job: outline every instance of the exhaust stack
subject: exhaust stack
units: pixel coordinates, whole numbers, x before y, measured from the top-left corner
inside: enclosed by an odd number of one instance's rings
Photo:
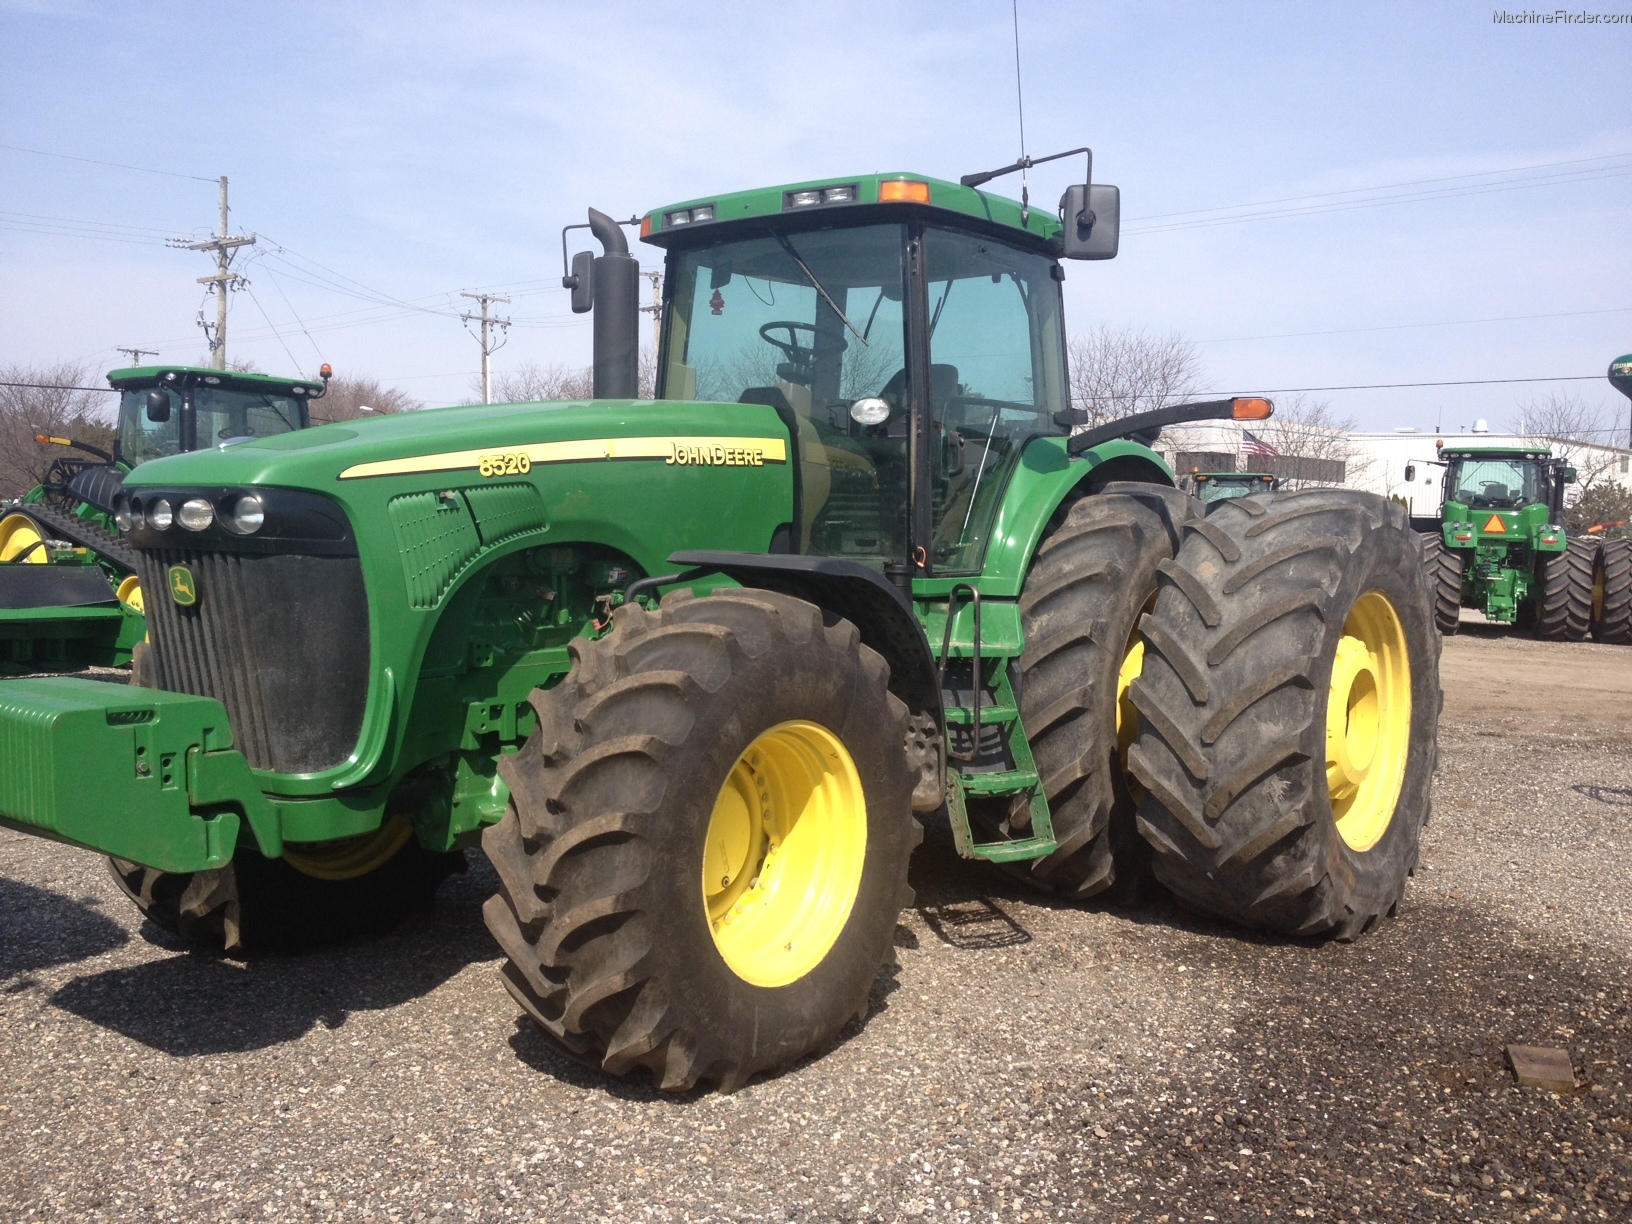
[[[593,310],[593,396],[597,399],[630,399],[638,395],[639,313],[639,261],[629,254],[627,241],[618,223],[608,215],[590,207],[588,217],[592,235],[603,246],[603,254],[593,259],[588,278],[588,294],[576,288],[573,297],[574,311]]]

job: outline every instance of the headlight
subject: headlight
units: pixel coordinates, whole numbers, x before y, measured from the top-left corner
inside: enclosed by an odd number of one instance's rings
[[[865,426],[876,426],[887,421],[891,411],[889,403],[880,397],[865,397],[855,401],[849,409],[849,413],[852,419]]]
[[[235,527],[244,534],[251,534],[257,531],[263,526],[265,519],[264,507],[260,498],[252,494],[239,498],[232,511],[232,520]]]
[[[142,525],[141,515],[135,511],[131,502],[128,498],[122,498],[115,507],[114,514],[114,521],[121,533],[128,534]]]
[[[147,511],[146,517],[149,525],[158,530],[166,530],[171,527],[173,520],[173,510],[168,500],[164,498],[158,498],[152,502]]]
[[[190,498],[182,504],[176,516],[181,525],[189,530],[197,532],[206,530],[214,522],[214,512],[209,502],[201,498]]]

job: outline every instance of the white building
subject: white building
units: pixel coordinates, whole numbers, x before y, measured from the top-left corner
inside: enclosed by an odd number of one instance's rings
[[[1437,438],[1448,446],[1546,448],[1556,455],[1569,456],[1578,472],[1579,483],[1567,493],[1567,501],[1573,501],[1577,490],[1591,483],[1612,483],[1632,490],[1632,448],[1578,442],[1558,443],[1518,434],[1483,431],[1445,433],[1402,427],[1388,432],[1352,432],[1318,447],[1326,457],[1346,453],[1345,486],[1407,499],[1413,516],[1432,517],[1439,513],[1443,468],[1434,464],[1438,457]],[[1179,455],[1200,452],[1234,455],[1236,470],[1273,470],[1273,461],[1242,453],[1242,434],[1253,427],[1228,421],[1170,428],[1164,432],[1156,445],[1181,477]],[[1288,450],[1268,427],[1262,435]],[[1415,465],[1414,480],[1406,481],[1406,466]]]

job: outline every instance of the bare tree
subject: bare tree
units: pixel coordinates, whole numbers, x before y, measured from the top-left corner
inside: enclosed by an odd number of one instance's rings
[[[90,367],[63,361],[50,366],[0,366],[0,383],[14,385],[0,385],[0,500],[22,496],[41,482],[51,462],[67,453],[59,446],[34,442],[36,434],[74,438],[111,451],[117,399],[114,395],[74,388],[92,387]]]
[[[1619,457],[1606,448],[1614,442],[1615,427],[1602,406],[1572,391],[1550,393],[1533,397],[1518,409],[1515,433],[1548,445],[1555,454],[1570,459],[1577,472],[1577,486],[1583,494],[1618,463]]]
[[[576,367],[563,363],[523,363],[511,372],[495,374],[494,388],[495,401],[512,403],[540,401],[585,400],[593,398],[593,366]],[[650,350],[642,349],[637,368],[637,399],[652,399],[655,393],[656,361]],[[479,395],[479,379],[473,386]]]
[[[1300,394],[1276,399],[1274,412],[1270,420],[1250,426],[1249,431],[1278,451],[1279,461],[1264,463],[1282,476],[1283,486],[1289,489],[1336,482],[1335,469],[1330,476],[1314,472],[1322,464],[1299,465],[1291,461],[1301,459],[1344,464],[1342,482],[1352,483],[1367,473],[1375,460],[1354,441],[1352,435],[1359,425],[1355,419],[1338,415],[1327,400],[1309,400]],[[1253,467],[1265,461],[1249,457],[1246,464]]]
[[[1193,343],[1175,334],[1160,336],[1135,328],[1115,328],[1103,323],[1094,330],[1072,337],[1068,344],[1072,406],[1087,413],[1089,426],[1182,401],[1192,393],[1200,378],[1199,360]]]
[[[1605,481],[1583,491],[1581,495],[1566,511],[1565,526],[1570,533],[1582,533],[1595,526],[1613,535],[1632,534],[1627,529],[1632,526],[1632,490],[1610,481]]]
[[[423,404],[397,388],[385,387],[378,379],[362,376],[332,377],[325,395],[312,405],[310,412],[314,424],[328,423],[351,420],[373,415],[384,415],[416,410]]]
[[[577,367],[559,363],[523,363],[511,371],[496,374],[494,378],[494,393],[497,401],[510,403],[586,399],[592,396],[592,371],[590,367]],[[478,378],[475,388],[479,396],[480,386]]]

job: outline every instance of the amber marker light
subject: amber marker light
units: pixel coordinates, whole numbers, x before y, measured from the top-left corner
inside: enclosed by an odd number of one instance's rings
[[[1260,420],[1267,419],[1272,415],[1273,407],[1271,400],[1255,397],[1234,397],[1231,402],[1233,420]]]
[[[929,184],[927,182],[907,180],[889,180],[879,184],[879,202],[913,202],[926,204],[930,202]]]
[[[641,218],[639,234],[641,238],[646,238],[652,233],[653,220],[651,215],[647,214]]]

